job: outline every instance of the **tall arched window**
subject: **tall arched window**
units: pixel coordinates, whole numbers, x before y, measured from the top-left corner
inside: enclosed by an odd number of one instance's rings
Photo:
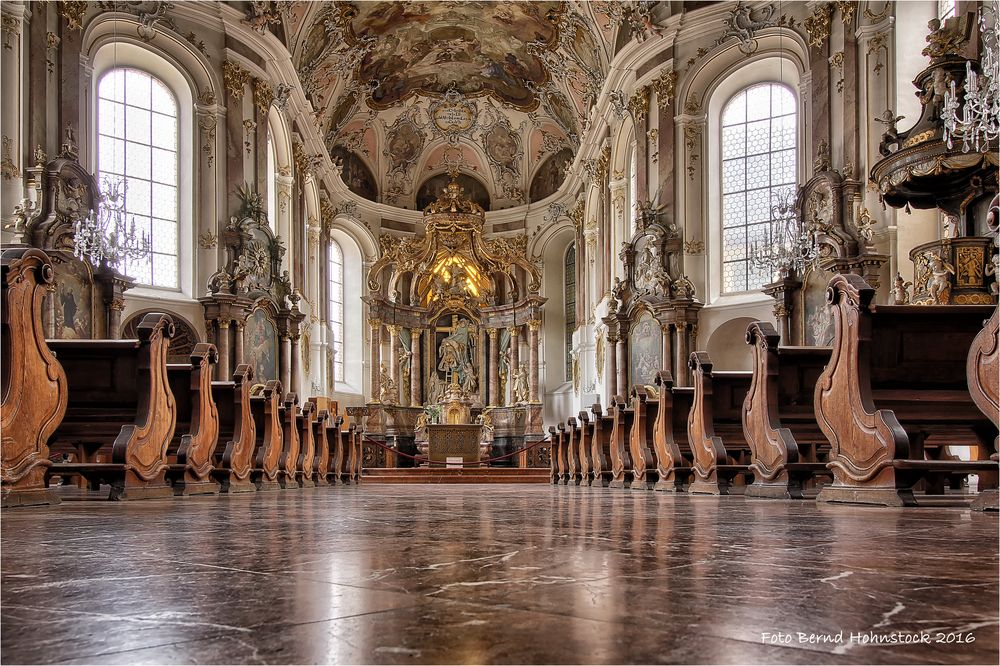
[[[276,232],[277,214],[276,165],[274,144],[272,138],[271,132],[268,130],[266,142],[266,176],[267,214],[268,220],[271,230]]]
[[[334,239],[330,241],[328,256],[329,280],[328,291],[330,324],[333,336],[334,364],[334,381],[341,382],[345,381],[344,364],[344,262],[342,249]]]
[[[575,241],[568,246],[564,260],[564,289],[565,349],[565,376],[567,381],[572,380],[572,360],[573,336],[576,326],[575,314],[576,298],[576,262]]]
[[[769,242],[773,206],[794,192],[796,177],[796,99],[789,87],[776,83],[762,83],[745,88],[730,99],[722,112],[722,293],[735,293],[759,289],[772,280],[770,270],[754,268],[749,261],[752,247]]]
[[[151,254],[137,261],[130,261],[117,267],[142,285],[171,289],[180,289],[179,242],[179,180],[178,105],[174,94],[161,80],[141,70],[132,68],[116,68],[105,73],[99,81],[97,118],[98,134],[98,180],[118,181],[125,186],[125,208],[129,221],[134,220],[138,230],[149,235],[151,246]]]

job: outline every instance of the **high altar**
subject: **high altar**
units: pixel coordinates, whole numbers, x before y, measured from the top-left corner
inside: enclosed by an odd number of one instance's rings
[[[381,256],[369,270],[367,302],[371,335],[371,397],[364,411],[367,438],[383,441],[396,451],[366,445],[364,465],[370,467],[407,465],[405,454],[416,454],[428,414],[441,413],[441,423],[455,423],[444,416],[446,405],[459,401],[466,406],[465,424],[482,424],[483,456],[504,455],[542,438],[541,407],[538,391],[540,325],[542,307],[546,299],[539,296],[540,275],[527,256],[527,236],[484,238],[485,213],[481,207],[464,197],[464,190],[453,181],[424,212],[425,234],[421,237],[380,236]],[[534,451],[505,463],[526,466],[545,466],[549,462]]]

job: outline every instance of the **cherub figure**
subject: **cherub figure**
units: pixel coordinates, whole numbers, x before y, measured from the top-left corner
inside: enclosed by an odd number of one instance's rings
[[[874,120],[879,123],[886,125],[886,129],[883,134],[878,148],[881,155],[886,156],[890,155],[889,145],[898,145],[899,139],[896,124],[906,116],[901,115],[897,116],[891,109],[886,109],[880,117],[875,117]]]
[[[909,289],[912,285],[912,281],[904,281],[900,273],[897,273],[892,291],[894,305],[905,305],[910,304],[910,298]]]
[[[955,268],[938,255],[931,252],[925,252],[928,263],[928,269],[931,275],[928,286],[928,292],[933,304],[945,305],[950,302],[950,295],[952,286],[950,276],[955,274]]]

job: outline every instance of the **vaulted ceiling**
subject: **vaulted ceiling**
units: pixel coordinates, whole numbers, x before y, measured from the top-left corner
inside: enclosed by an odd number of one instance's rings
[[[584,130],[589,107],[602,87],[618,25],[601,2],[443,2],[352,2],[292,3],[285,15],[289,46],[300,80],[331,154],[343,164],[342,176],[347,185],[367,198],[406,208],[417,208],[422,184],[446,171],[457,171],[480,183],[491,209],[511,207],[546,197],[559,187]]]

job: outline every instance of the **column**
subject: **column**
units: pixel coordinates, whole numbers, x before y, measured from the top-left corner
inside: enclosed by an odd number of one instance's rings
[[[289,337],[289,371],[290,391],[300,392],[300,369],[301,365],[300,358],[300,335],[296,334]],[[302,404],[305,404],[304,396],[300,396]]]
[[[780,339],[782,344],[787,345],[791,345],[790,320],[790,309],[783,303],[778,303],[774,305],[773,310],[778,326],[778,330],[781,337]]]
[[[389,367],[390,377],[397,382],[395,401],[398,405],[400,399],[399,392],[401,388],[398,346],[399,346],[398,333],[399,335],[399,325],[386,325],[386,329],[388,333],[389,353]]]
[[[281,361],[280,366],[281,381],[286,393],[296,390],[292,385],[291,368],[291,337],[287,334],[281,335],[281,347],[279,359]]]
[[[499,378],[498,376],[499,368],[499,356],[498,337],[499,329],[493,328],[489,328],[487,332],[489,339],[489,405],[498,405]]]
[[[674,377],[676,386],[690,386],[688,378],[689,373],[688,368],[688,322],[681,321],[676,323],[676,355],[675,366],[676,372]]]
[[[480,401],[483,405],[487,405],[487,375],[488,371],[487,360],[487,347],[486,342],[487,336],[485,327],[480,326],[478,334],[478,375],[477,379],[478,383]]]
[[[122,313],[125,308],[125,303],[123,298],[114,298],[109,305],[109,309],[108,338],[114,340],[120,339],[121,335]]]
[[[238,366],[245,362],[244,339],[244,332],[245,322],[241,320],[234,320],[235,330],[235,343],[234,366]]]
[[[231,375],[229,351],[229,332],[230,322],[227,320],[220,320],[217,322],[218,328],[218,342],[217,346],[219,355],[218,370],[218,374],[220,381],[227,381],[231,379]],[[257,378],[261,382],[264,378]]]
[[[672,376],[675,375],[672,356],[672,347],[671,330],[669,324],[661,324],[661,330],[662,350],[661,354],[662,362],[662,370],[670,371]]]
[[[380,374],[379,374],[381,359],[381,320],[377,318],[373,318],[368,321],[371,328],[371,340],[370,385],[371,395],[370,402],[379,403],[380,387]]]
[[[606,406],[610,408],[614,396],[617,395],[617,381],[618,377],[617,366],[617,345],[618,337],[609,332],[606,338],[607,342],[606,361],[606,368],[605,375],[607,383],[607,401]]]
[[[5,244],[7,240],[6,226],[13,222],[13,208],[25,195],[22,185],[23,158],[30,150],[25,150],[23,144],[24,134],[27,126],[22,115],[25,107],[22,97],[22,91],[27,91],[28,71],[22,56],[27,55],[22,43],[22,31],[25,8],[20,2],[5,2],[3,7],[2,22],[0,29],[2,81],[0,128],[3,143],[0,147],[0,172],[2,179],[0,186],[0,197],[4,202],[2,217]],[[79,123],[73,125],[79,130]]]
[[[410,404],[414,407],[419,407],[423,405],[421,386],[422,369],[421,368],[421,337],[422,329],[411,329],[411,349],[412,355],[410,361],[411,365],[410,370],[410,374],[411,389],[410,387],[411,400]]]
[[[538,356],[539,348],[539,332],[541,321],[536,319],[528,321],[529,333],[529,402],[532,404],[539,404],[539,360]]]
[[[509,366],[508,371],[507,383],[510,388],[508,405],[513,405],[515,401],[514,390],[514,377],[519,368],[519,327],[515,326],[511,326],[506,328],[510,336],[508,355]]]
[[[626,341],[624,337],[619,337],[617,344],[617,367],[618,375],[617,386],[618,390],[617,394],[627,398],[628,384],[628,362],[626,345]]]

